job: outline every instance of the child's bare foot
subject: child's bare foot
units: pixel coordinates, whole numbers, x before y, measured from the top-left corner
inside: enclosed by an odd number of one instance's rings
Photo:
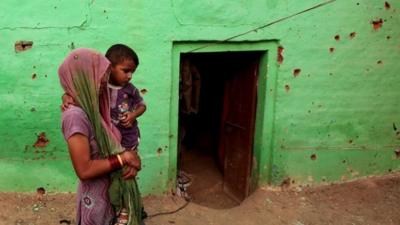
[[[114,225],[127,225],[129,216],[128,215],[128,211],[124,208],[122,208],[119,214],[117,219],[117,223]]]

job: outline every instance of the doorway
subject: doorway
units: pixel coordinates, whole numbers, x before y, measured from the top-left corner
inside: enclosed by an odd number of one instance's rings
[[[236,206],[250,194],[251,177],[253,154],[253,148],[257,100],[257,90],[259,66],[263,51],[240,51],[235,52],[218,52],[190,53],[180,54],[180,72],[178,134],[178,185],[192,201],[198,204],[213,208],[230,208]]]

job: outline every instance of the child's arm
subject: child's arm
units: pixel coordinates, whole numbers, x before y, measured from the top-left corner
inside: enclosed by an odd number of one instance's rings
[[[138,117],[142,115],[146,110],[146,105],[139,91],[136,87],[133,86],[133,90],[131,94],[131,96],[133,101],[134,109],[132,112],[126,112],[123,114],[123,118],[121,121],[121,125],[127,128],[131,127],[132,125]]]
[[[64,93],[62,97],[62,99],[61,110],[64,111],[69,108],[70,105],[76,105],[75,101],[74,100],[71,96],[66,93]]]

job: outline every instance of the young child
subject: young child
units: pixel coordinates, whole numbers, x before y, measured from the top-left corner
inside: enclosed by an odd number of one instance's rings
[[[110,107],[111,119],[113,123],[118,129],[121,135],[121,144],[124,149],[136,151],[138,147],[140,139],[140,134],[138,126],[137,118],[143,114],[146,110],[146,105],[138,90],[130,81],[134,72],[139,64],[139,60],[137,54],[128,46],[121,44],[115,44],[108,49],[105,56],[110,61],[111,65],[110,69],[111,71],[108,86],[110,94]],[[62,109],[68,108],[70,104],[74,104],[73,99],[64,94],[63,99]],[[124,224],[123,216],[124,207],[120,212],[120,224]],[[142,208],[142,214],[145,218],[146,214]]]
[[[127,46],[122,44],[117,44],[110,47],[107,51],[105,56],[111,63],[111,72],[108,86],[110,91],[110,104],[112,121],[120,132],[122,137],[121,144],[126,150],[136,150],[139,144],[140,136],[137,119],[140,116],[145,112],[146,106],[141,96],[139,91],[130,81],[134,72],[139,64],[139,59],[135,52]]]
[[[144,113],[146,109],[146,106],[138,90],[130,81],[134,72],[139,64],[139,60],[137,55],[134,50],[123,44],[115,44],[108,49],[105,56],[111,63],[111,68],[110,79],[108,85],[110,92],[110,99],[111,117],[112,121],[121,133],[121,145],[127,150],[132,150],[136,151],[140,140],[140,132],[138,127],[138,123],[136,119]],[[126,221],[125,208],[122,208],[119,214],[119,224],[124,224]],[[142,207],[142,217],[146,215]]]

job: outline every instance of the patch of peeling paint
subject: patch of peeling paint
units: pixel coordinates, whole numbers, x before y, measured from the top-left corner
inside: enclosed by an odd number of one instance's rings
[[[49,143],[50,142],[49,139],[47,139],[45,132],[41,132],[38,136],[37,134],[37,141],[34,143],[33,147],[37,148],[41,148],[46,147]]]

